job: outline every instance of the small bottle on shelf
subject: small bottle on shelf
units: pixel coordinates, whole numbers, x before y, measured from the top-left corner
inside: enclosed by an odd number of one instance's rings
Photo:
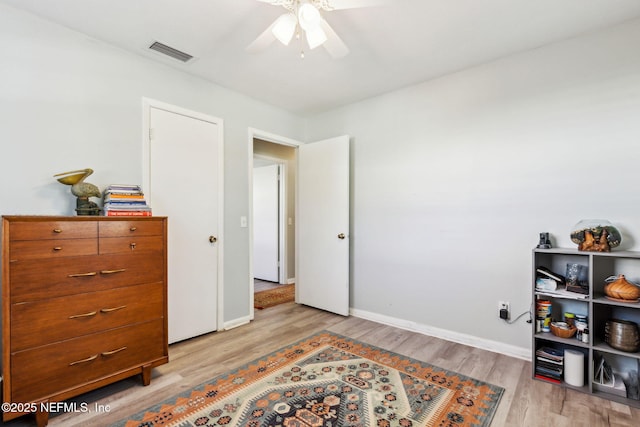
[[[582,333],[582,342],[588,344],[589,342],[589,329],[587,328],[586,327]]]

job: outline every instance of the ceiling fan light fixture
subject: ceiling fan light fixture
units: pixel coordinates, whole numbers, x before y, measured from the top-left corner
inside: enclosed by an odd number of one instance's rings
[[[308,45],[311,50],[321,45],[327,41],[327,35],[319,25],[305,30]]]
[[[324,12],[342,9],[365,7],[392,0],[257,0],[259,1],[284,8],[286,12],[281,15],[252,42],[246,49],[249,53],[254,53],[264,49],[276,39],[286,46],[290,46],[294,36],[299,44],[301,51],[300,56],[304,59],[305,49],[314,49],[319,46],[323,46],[331,57],[335,59],[341,58],[348,54],[349,50],[343,41],[324,18]],[[339,3],[336,7],[333,2]]]
[[[272,30],[273,35],[285,46],[289,44],[292,39],[296,29],[297,24],[297,20],[294,14],[290,13],[286,13],[288,14],[281,15],[274,24]]]
[[[314,6],[307,0],[303,0],[298,9],[298,20],[302,28],[307,32],[309,28],[317,27],[319,24],[321,18],[319,10]]]

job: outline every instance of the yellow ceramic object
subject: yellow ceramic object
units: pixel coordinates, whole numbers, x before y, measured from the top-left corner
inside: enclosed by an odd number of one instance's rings
[[[76,184],[87,177],[93,173],[93,169],[88,168],[87,169],[71,171],[58,174],[54,175],[60,183],[67,185],[72,185]]]

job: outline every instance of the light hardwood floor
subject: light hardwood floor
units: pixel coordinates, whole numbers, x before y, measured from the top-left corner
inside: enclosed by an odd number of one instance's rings
[[[563,427],[568,426],[640,426],[640,410],[531,379],[531,367],[530,362],[462,345],[353,317],[343,317],[293,303],[288,303],[255,312],[255,320],[249,324],[226,331],[212,333],[172,345],[169,350],[170,363],[154,369],[152,383],[144,388],[138,376],[78,397],[72,401],[89,404],[89,413],[61,414],[50,418],[49,426],[107,426],[238,366],[323,329],[344,335],[500,386],[506,389],[491,426]],[[5,424],[10,427],[35,425],[29,416]],[[98,413],[94,410],[96,404],[109,406],[109,412]]]

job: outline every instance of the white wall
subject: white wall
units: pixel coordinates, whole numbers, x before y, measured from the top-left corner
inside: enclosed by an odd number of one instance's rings
[[[247,228],[240,228],[240,216],[248,216],[248,128],[252,127],[301,139],[304,122],[300,117],[119,49],[6,6],[0,5],[0,141],[0,214],[74,215],[75,199],[69,192],[69,187],[60,184],[53,178],[53,174],[91,166],[96,172],[87,180],[102,188],[111,183],[142,183],[142,98],[147,97],[224,119],[225,139],[225,219],[224,298],[225,322],[249,316],[249,237]]]
[[[513,316],[528,310],[531,303],[531,250],[538,242],[538,232],[550,232],[556,246],[574,248],[568,236],[574,224],[584,218],[609,218],[624,234],[624,249],[640,249],[640,192],[635,188],[640,181],[640,56],[637,49],[640,39],[640,20],[617,28],[544,47],[318,115],[309,121],[308,141],[346,133],[352,137],[352,246],[352,306],[356,312],[418,329],[448,331],[451,335],[500,343],[526,355],[530,342],[530,326],[523,319],[512,327],[498,319],[498,300],[511,302]]]

